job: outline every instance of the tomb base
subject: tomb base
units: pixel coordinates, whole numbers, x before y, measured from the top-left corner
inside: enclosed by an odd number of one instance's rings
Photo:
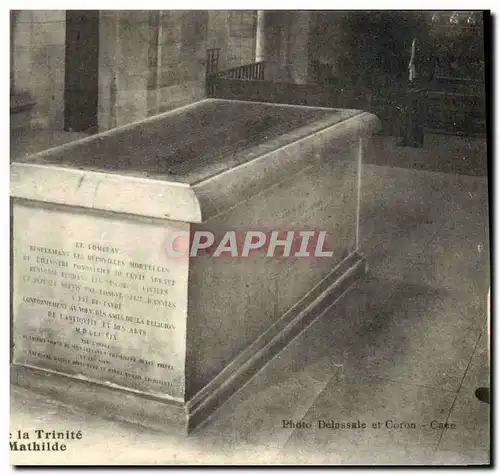
[[[295,338],[320,318],[346,318],[347,315],[336,315],[336,304],[349,290],[353,285],[365,277],[366,261],[359,254],[353,253],[298,304],[285,315],[279,325],[270,329],[242,355],[237,358],[207,387],[192,400],[185,403],[177,402],[119,388],[114,388],[72,377],[53,371],[49,371],[27,365],[12,364],[11,369],[11,383],[21,387],[28,388],[49,398],[84,409],[95,415],[140,425],[167,433],[182,433],[187,435],[201,424],[242,387],[260,370],[265,371],[265,365],[275,357]]]

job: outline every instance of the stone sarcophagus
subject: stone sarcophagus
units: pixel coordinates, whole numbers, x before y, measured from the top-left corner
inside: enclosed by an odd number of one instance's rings
[[[312,321],[334,303],[364,272],[364,261],[357,251],[361,162],[380,123],[374,115],[358,111],[219,100],[205,100],[174,111],[33,155],[11,164],[13,278],[12,283],[12,382],[127,420],[165,430],[177,425],[187,432],[201,422]],[[306,234],[313,237],[316,253],[301,245]],[[240,252],[249,233],[258,240],[246,242],[253,252]],[[295,244],[287,249],[290,233]]]

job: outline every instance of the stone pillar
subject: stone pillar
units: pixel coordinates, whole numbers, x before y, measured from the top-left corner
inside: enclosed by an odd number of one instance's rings
[[[10,90],[11,94],[16,93],[15,78],[14,72],[15,68],[15,64],[14,57],[15,53],[14,42],[14,33],[16,25],[16,21],[18,17],[18,11],[12,10],[10,12]]]
[[[287,56],[287,66],[293,83],[307,83],[309,75],[309,47],[310,27],[311,13],[307,11],[297,11],[290,14],[290,19],[288,33],[288,41],[286,54]]]
[[[265,11],[259,10],[257,13],[256,36],[256,45],[255,62],[265,61]]]
[[[14,86],[16,96],[20,94],[31,97],[35,103],[32,111],[31,125],[38,128],[57,130],[62,130],[64,117],[65,42],[65,11],[29,10],[15,11],[11,33],[11,68],[11,87]]]
[[[100,131],[111,129],[116,127],[117,123],[116,112],[116,100],[117,78],[116,60],[119,54],[119,46],[118,42],[119,28],[119,11],[107,11],[105,10],[100,12],[99,27],[99,82],[98,105],[98,122]]]
[[[149,11],[109,11],[103,10],[100,15],[99,82],[99,130],[105,130],[127,124],[143,119],[148,116],[147,99],[147,87],[149,71]]]
[[[264,30],[265,40],[262,45],[264,50],[264,55],[266,62],[266,79],[278,82],[290,82],[290,78],[287,69],[288,31],[289,17],[292,12],[286,11],[267,11],[264,18],[265,22]]]
[[[310,53],[309,49],[312,13],[307,11],[267,11],[265,17],[265,41],[263,47],[265,51],[266,69],[266,78],[279,82],[306,83],[309,78],[309,71]]]

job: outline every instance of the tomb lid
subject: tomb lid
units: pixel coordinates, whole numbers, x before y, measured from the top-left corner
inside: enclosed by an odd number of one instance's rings
[[[363,133],[359,127],[369,115],[377,122],[376,117],[360,111],[228,100],[208,99],[142,121],[56,147],[30,156],[15,158],[11,167],[11,196],[35,200],[33,193],[28,191],[29,185],[37,188],[40,201],[54,201],[55,192],[48,188],[56,186],[63,189],[76,185],[72,181],[77,180],[78,193],[72,192],[73,199],[68,201],[68,191],[64,192],[64,204],[98,208],[109,208],[102,199],[102,206],[95,205],[97,186],[113,184],[123,203],[121,207],[111,206],[110,210],[122,212],[127,203],[132,213],[180,220],[179,212],[159,214],[148,210],[148,203],[143,203],[144,212],[139,212],[131,201],[140,193],[157,193],[165,199],[199,201],[193,192],[232,170],[271,155],[275,151],[314,136],[324,130],[347,121],[356,137]],[[280,164],[285,174],[290,161],[295,161],[301,157],[288,157]],[[200,222],[201,217],[185,216],[182,221]],[[348,120],[360,116],[356,126]],[[43,186],[39,180],[49,180]]]

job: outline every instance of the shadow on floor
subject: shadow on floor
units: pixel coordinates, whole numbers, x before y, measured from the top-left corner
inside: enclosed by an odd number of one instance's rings
[[[383,166],[407,168],[428,171],[477,176],[486,176],[488,172],[487,167],[487,149],[486,138],[464,137],[449,135],[426,134],[423,148],[401,147],[396,146],[399,139],[389,136],[378,136],[377,153],[365,157],[364,163]]]

